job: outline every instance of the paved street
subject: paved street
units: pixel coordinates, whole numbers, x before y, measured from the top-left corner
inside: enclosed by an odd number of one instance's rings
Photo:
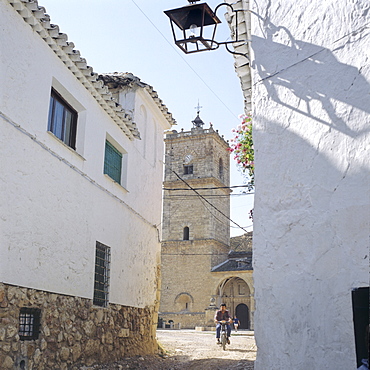
[[[232,332],[231,343],[224,352],[220,346],[216,344],[215,332],[203,332],[192,330],[158,330],[157,333],[158,342],[164,351],[164,356],[148,356],[127,358],[111,366],[107,366],[83,368],[84,370],[91,369],[136,369],[159,370],[205,370],[209,369],[216,370],[253,370],[256,353],[256,349],[253,332],[246,331]]]
[[[246,331],[232,332],[231,343],[224,352],[216,343],[215,332],[200,332],[192,330],[178,330],[174,331],[162,330],[157,330],[158,341],[169,354],[174,364],[174,369],[253,369],[253,364],[256,354],[256,347],[253,335],[246,335],[253,333]]]

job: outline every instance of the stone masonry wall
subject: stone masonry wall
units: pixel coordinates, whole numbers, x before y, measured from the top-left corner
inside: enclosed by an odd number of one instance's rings
[[[137,308],[111,304],[106,308],[97,307],[92,305],[92,300],[40,291],[8,285],[0,283],[0,369],[76,369],[83,364],[89,366],[99,363],[109,363],[124,357],[127,352],[131,355],[154,354],[158,348],[155,338],[155,308]],[[41,309],[40,333],[38,340],[24,341],[20,340],[19,334],[19,314],[22,307],[36,308]],[[23,361],[23,367],[19,364]]]
[[[167,325],[171,319],[173,321],[174,329],[179,329],[179,323],[180,325],[180,329],[193,329],[198,326],[202,327],[206,325],[206,313],[170,313],[166,314],[160,314],[160,318],[166,321]]]

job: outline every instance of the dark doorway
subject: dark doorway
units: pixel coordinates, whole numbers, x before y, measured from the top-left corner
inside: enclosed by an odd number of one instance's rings
[[[360,367],[362,364],[362,359],[368,359],[370,354],[369,329],[369,303],[370,305],[369,287],[361,287],[353,290],[352,294],[353,316],[355,333],[355,341],[356,351],[357,367]]]
[[[239,304],[236,308],[235,313],[237,318],[240,320],[240,324],[239,329],[248,329],[250,328],[249,319],[249,310],[247,305],[243,304]]]

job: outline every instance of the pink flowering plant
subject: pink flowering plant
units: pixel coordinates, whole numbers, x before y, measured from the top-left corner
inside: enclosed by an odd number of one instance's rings
[[[248,190],[252,190],[254,186],[254,151],[252,133],[252,120],[251,116],[247,115],[240,115],[241,123],[236,128],[232,129],[234,136],[230,141],[230,146],[228,150],[234,155],[234,160],[236,160],[239,167],[242,173],[248,177]]]

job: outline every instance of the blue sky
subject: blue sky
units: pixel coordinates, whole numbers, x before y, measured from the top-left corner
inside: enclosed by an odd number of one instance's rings
[[[145,82],[153,86],[178,123],[176,129],[189,130],[192,126],[191,121],[195,118],[198,101],[202,107],[200,115],[207,129],[210,122],[227,140],[232,137],[231,129],[239,124],[238,115],[243,113],[243,98],[239,80],[235,73],[233,57],[222,46],[217,50],[187,55],[174,45],[168,17],[162,11],[179,7],[189,4],[184,0],[164,0],[158,1],[140,0],[39,0],[39,5],[44,6],[51,19],[51,23],[56,24],[60,27],[60,32],[68,34],[68,41],[72,41],[96,73],[115,72],[131,72]],[[253,206],[253,195],[231,196],[231,219],[251,231],[251,222],[248,218],[248,212]],[[229,36],[229,31],[223,15],[226,11],[226,7],[221,7],[217,14],[222,23],[218,26],[216,40],[225,41]],[[231,185],[243,185],[243,178],[237,170],[235,162],[231,159]],[[231,235],[240,235],[244,231],[231,227]],[[209,0],[208,3],[213,10],[221,1]],[[234,194],[241,191],[235,189]]]

